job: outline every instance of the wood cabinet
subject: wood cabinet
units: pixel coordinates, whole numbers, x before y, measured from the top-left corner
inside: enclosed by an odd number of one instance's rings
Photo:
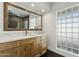
[[[47,45],[48,47],[46,37],[41,37],[41,55],[45,53],[47,50]]]
[[[14,48],[3,51],[0,52],[0,56],[5,57],[19,57],[20,55],[20,47],[15,47],[17,48]]]
[[[31,51],[30,53],[31,45],[33,42],[32,43],[31,39],[23,39],[25,40],[21,40],[21,56],[24,57],[25,56],[26,57],[30,57],[31,53],[30,55]]]
[[[20,41],[14,41],[12,42],[0,43],[0,51],[6,50],[9,49],[20,46]]]
[[[35,38],[24,39],[17,41],[4,43],[0,43],[0,56],[7,57],[14,57],[18,56],[25,57],[33,57],[40,56],[46,52],[47,48],[47,40],[42,38],[43,37],[33,37]]]
[[[14,56],[20,56],[20,41],[13,41],[13,42],[1,43],[0,44],[0,56],[10,57],[9,56],[11,57]]]
[[[28,44],[26,45],[21,46],[21,57],[30,57],[30,45]]]
[[[33,42],[31,46],[31,56],[40,56],[40,39],[36,38],[31,39],[33,40]]]

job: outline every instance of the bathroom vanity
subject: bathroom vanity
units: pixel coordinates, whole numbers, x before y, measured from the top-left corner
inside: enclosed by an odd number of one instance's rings
[[[10,36],[12,35],[9,36],[8,34],[8,36],[0,37],[0,56],[9,57],[18,57],[16,56],[20,57],[18,56],[22,57],[26,56],[24,57],[31,57],[40,56],[44,54],[47,50],[47,44],[46,35],[44,34],[39,34],[35,35],[18,35],[20,36],[16,35],[18,36],[14,35]],[[14,4],[13,4],[6,2],[4,4],[4,31],[26,31],[26,32],[30,30],[30,31],[34,31],[32,30],[37,31],[42,31],[42,15],[36,13],[26,9],[26,8],[21,7]]]
[[[38,35],[31,35],[23,36],[19,36],[13,37],[15,36],[11,37],[8,37],[4,39],[4,38],[1,39],[0,37],[0,56],[3,57],[34,57],[43,55],[47,50],[47,41],[45,36],[47,35],[44,34],[40,34]]]

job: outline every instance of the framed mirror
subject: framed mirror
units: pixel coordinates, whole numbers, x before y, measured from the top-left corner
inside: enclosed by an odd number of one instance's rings
[[[21,30],[19,31],[23,30],[21,31],[26,30],[42,30],[42,15],[40,15],[31,11],[27,10],[23,8],[10,3],[6,3],[5,1],[4,6],[4,31],[17,31]]]

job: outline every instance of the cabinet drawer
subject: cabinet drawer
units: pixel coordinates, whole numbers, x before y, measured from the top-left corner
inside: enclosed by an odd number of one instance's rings
[[[10,42],[4,43],[0,43],[0,51],[1,51],[12,48],[19,46],[20,46],[20,41],[13,41],[15,42]]]
[[[31,39],[23,39],[25,40],[21,40],[21,45],[30,44],[33,42]]]
[[[14,48],[3,51],[0,52],[0,57],[16,57],[20,56],[20,47],[16,47],[18,48]]]

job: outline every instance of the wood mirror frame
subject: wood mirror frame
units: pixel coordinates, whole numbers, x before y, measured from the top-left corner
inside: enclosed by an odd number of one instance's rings
[[[3,22],[4,27],[4,31],[26,31],[26,30],[30,31],[34,30],[34,31],[36,30],[39,31],[37,30],[41,31],[42,29],[42,15],[36,13],[23,8],[10,3],[6,2],[4,2],[4,24]],[[22,10],[29,11],[27,12],[33,13],[37,15],[41,16],[41,29],[18,29],[12,28],[8,28],[8,5],[10,5],[14,7],[18,8]],[[29,26],[29,25],[28,24],[28,26]]]

